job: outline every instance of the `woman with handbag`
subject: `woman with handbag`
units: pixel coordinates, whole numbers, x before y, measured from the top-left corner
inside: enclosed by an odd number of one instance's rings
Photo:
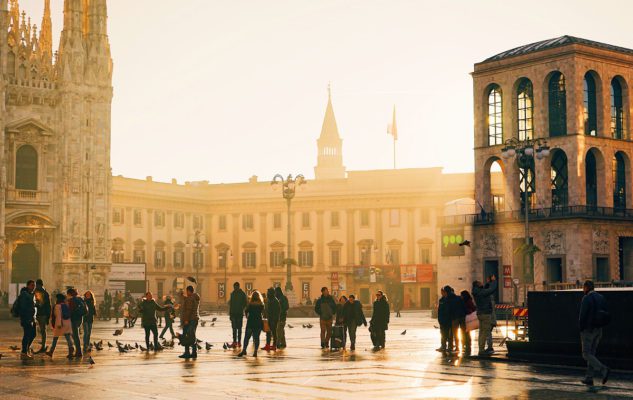
[[[467,290],[463,290],[460,294],[463,302],[466,315],[465,322],[465,329],[462,328],[461,334],[464,339],[464,355],[468,357],[471,353],[471,340],[470,331],[477,329],[479,325],[478,320],[476,313],[476,306],[473,299],[471,295]]]
[[[258,291],[254,291],[251,296],[250,300],[245,311],[247,321],[242,350],[238,355],[238,357],[242,357],[246,355],[247,347],[250,339],[252,336],[254,348],[253,357],[257,357],[257,353],[259,345],[259,340],[260,334],[264,326],[263,316],[264,308],[260,293]]]
[[[58,341],[59,337],[64,336],[68,346],[69,355],[66,357],[70,359],[73,358],[74,350],[71,338],[72,329],[70,317],[70,310],[66,302],[66,298],[63,294],[59,293],[56,296],[56,304],[53,308],[50,322],[54,337],[50,348],[45,354],[52,358]]]

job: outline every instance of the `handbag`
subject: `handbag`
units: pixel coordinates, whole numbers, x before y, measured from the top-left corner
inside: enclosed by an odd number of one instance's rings
[[[479,321],[476,312],[470,312],[472,313],[466,315],[466,331],[470,332],[471,331],[479,329]]]
[[[270,325],[268,319],[263,319],[263,331],[266,332],[270,332]]]

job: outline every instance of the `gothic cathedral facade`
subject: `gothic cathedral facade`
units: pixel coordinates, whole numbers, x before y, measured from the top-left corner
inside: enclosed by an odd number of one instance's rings
[[[69,286],[90,287],[100,293],[105,286],[110,266],[109,220],[111,181],[110,158],[110,135],[113,67],[107,33],[107,0],[64,0],[64,21],[58,50],[53,52],[50,0],[43,0],[44,16],[39,30],[19,8],[18,0],[0,0],[0,152],[2,159],[0,170],[0,290],[9,291],[11,298],[28,279],[42,278],[51,288],[63,288]]]

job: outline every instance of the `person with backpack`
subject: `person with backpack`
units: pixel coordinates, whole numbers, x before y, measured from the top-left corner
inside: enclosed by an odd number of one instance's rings
[[[96,303],[94,295],[91,291],[86,291],[84,295],[84,300],[87,307],[87,312],[83,320],[83,352],[89,352],[91,348],[90,342],[92,329],[93,324],[96,313]]]
[[[41,348],[35,354],[44,353],[46,350],[47,328],[49,323],[51,312],[51,307],[50,296],[44,287],[43,279],[37,279],[34,294],[35,301],[37,312],[36,318],[41,338]]]
[[[336,303],[332,296],[330,295],[327,287],[322,287],[321,292],[321,297],[316,301],[315,308],[315,313],[319,316],[320,330],[321,348],[324,349],[328,347],[331,339],[333,318],[336,312]]]
[[[244,313],[247,306],[247,295],[240,287],[239,282],[235,282],[233,285],[234,290],[231,292],[229,302],[229,315],[231,324],[233,341],[231,347],[235,348],[241,346],[242,332]]]
[[[20,294],[13,306],[11,311],[13,316],[20,319],[20,324],[23,329],[23,333],[21,355],[21,360],[28,360],[33,358],[29,353],[31,345],[36,335],[35,309],[34,296],[35,283],[33,280],[29,280],[26,285],[27,286],[21,289]]]
[[[88,312],[88,309],[85,302],[78,294],[77,289],[71,288],[67,290],[68,305],[70,309],[71,315],[72,338],[76,349],[75,358],[80,358],[83,356],[79,334],[79,330],[82,325],[84,317]]]
[[[590,280],[584,281],[583,290],[584,295],[582,299],[579,316],[579,324],[582,349],[582,357],[587,361],[587,368],[585,377],[581,382],[586,385],[593,386],[593,381],[594,373],[599,372],[602,377],[602,383],[606,384],[608,380],[610,372],[610,368],[601,363],[596,356],[597,349],[602,336],[602,328],[610,322],[610,315],[607,308],[607,303],[603,296],[594,291],[594,283]]]
[[[59,337],[64,336],[68,346],[68,353],[67,358],[72,359],[74,356],[74,351],[73,344],[71,339],[72,325],[70,317],[70,310],[66,302],[66,297],[61,293],[56,294],[56,304],[52,310],[51,326],[53,333],[53,340],[50,349],[45,354],[52,359]]]
[[[289,306],[288,298],[284,295],[280,286],[275,287],[275,296],[279,301],[281,308],[281,312],[279,321],[277,327],[277,339],[278,343],[277,348],[280,349],[286,348],[285,328],[286,322]]]

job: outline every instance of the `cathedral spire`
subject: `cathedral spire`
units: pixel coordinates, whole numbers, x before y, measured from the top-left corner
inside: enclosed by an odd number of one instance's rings
[[[315,168],[315,175],[316,179],[341,179],[345,177],[345,169],[342,158],[342,141],[339,134],[332,103],[331,89],[331,85],[328,84],[328,99],[320,136],[317,141],[318,151],[317,165]]]
[[[50,4],[50,0],[44,0],[44,13],[43,15],[40,33],[39,44],[41,55],[43,61],[49,63],[51,62],[53,53],[52,36],[52,24]]]

